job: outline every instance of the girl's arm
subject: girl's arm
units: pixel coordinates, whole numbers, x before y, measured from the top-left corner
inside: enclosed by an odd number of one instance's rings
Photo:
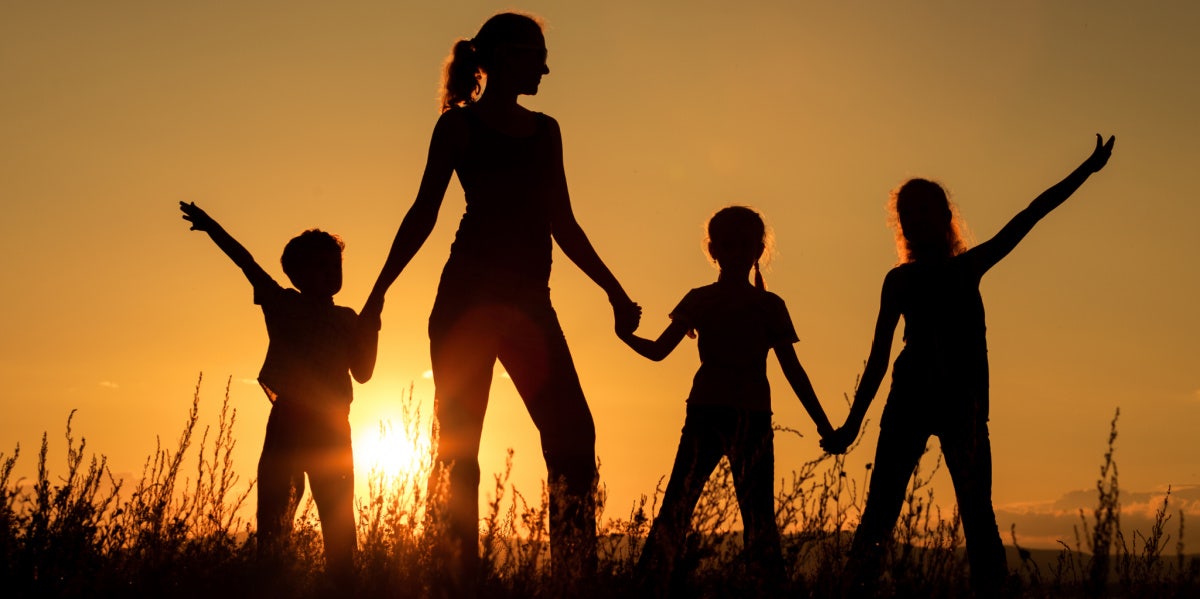
[[[831,453],[843,453],[858,435],[867,411],[877,392],[883,377],[886,373],[895,331],[900,315],[898,301],[899,270],[893,269],[885,278],[881,295],[881,302],[870,352],[863,374],[860,380],[845,424],[826,442],[822,441],[822,447]]]
[[[451,110],[442,114],[435,127],[430,144],[427,161],[416,198],[400,225],[386,260],[368,299],[361,312],[360,316],[377,325],[387,290],[425,242],[436,224],[438,213],[455,166],[467,140],[466,124],[463,115],[456,110]]]
[[[556,121],[550,119],[552,144],[551,153],[555,162],[552,167],[551,217],[552,235],[565,255],[583,271],[588,277],[605,291],[614,310],[615,326],[619,332],[635,330],[640,319],[641,308],[632,301],[609,269],[600,258],[573,214],[567,186],[563,162],[561,132]]]
[[[1096,134],[1096,147],[1090,156],[1064,179],[1041,194],[1025,209],[1020,212],[994,236],[970,252],[978,262],[978,272],[982,274],[1008,255],[1023,238],[1027,235],[1036,223],[1068,199],[1087,179],[1090,175],[1102,169],[1110,157],[1115,140],[1115,136],[1104,142],[1101,134]]]
[[[653,341],[635,335],[632,331],[619,333],[619,337],[637,353],[653,361],[661,361],[676,348],[690,328],[685,325],[673,320],[658,338]]]
[[[241,269],[251,284],[255,287],[275,285],[275,280],[259,266],[248,251],[203,210],[193,202],[189,203],[180,201],[180,210],[184,213],[182,218],[191,223],[191,230],[206,232],[217,246]]]
[[[368,382],[372,376],[376,362],[379,333],[377,322],[359,317],[355,322],[356,327],[354,344],[352,351],[350,370],[352,375],[357,382],[362,383]]]
[[[793,390],[816,425],[818,433],[822,438],[829,437],[834,431],[817,397],[807,374],[798,359],[793,345],[789,343],[784,343],[773,348],[785,376]]]

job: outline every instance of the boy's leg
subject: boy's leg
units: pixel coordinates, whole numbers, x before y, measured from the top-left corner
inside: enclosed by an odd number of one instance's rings
[[[723,454],[723,442],[720,431],[725,423],[720,412],[703,406],[689,406],[674,463],[661,506],[649,533],[638,564],[638,577],[648,581],[658,596],[666,593],[673,571],[683,556],[685,538],[690,528],[693,512],[706,483]]]
[[[479,445],[496,356],[494,309],[480,308],[446,317],[435,312],[430,321],[431,361],[435,390],[435,422],[437,438],[437,461],[429,484],[429,499],[440,511],[434,510],[432,526],[436,531],[444,527],[448,544],[442,548],[450,553],[442,561],[449,569],[450,582],[456,585],[471,585],[479,573],[478,531],[479,527],[478,494],[480,475],[478,460]]]
[[[744,526],[744,551],[748,569],[762,586],[760,595],[767,596],[779,591],[785,577],[778,527],[775,517],[774,500],[774,474],[773,433],[770,413],[740,413],[736,419],[737,424],[728,452]]]
[[[965,535],[972,583],[977,594],[990,594],[1000,589],[1008,575],[1006,557],[998,528],[991,498],[992,470],[990,442],[986,420],[979,421],[941,435],[942,449],[954,486]]]
[[[881,427],[875,458],[862,517],[853,539],[844,579],[853,586],[873,584],[880,576],[884,549],[890,540],[903,505],[907,484],[925,450],[929,434],[892,422]]]
[[[332,580],[339,585],[351,585],[354,580],[354,557],[356,549],[356,532],[353,501],[354,491],[354,475],[350,425],[344,416],[332,416],[312,424],[311,431],[313,446],[306,464],[313,497],[318,509],[324,542],[327,572]]]
[[[281,397],[272,407],[269,415],[263,448],[258,467],[257,491],[258,495],[257,515],[258,537],[258,550],[261,556],[275,556],[286,543],[305,484],[304,472],[297,460],[297,441],[303,437],[297,426],[296,415],[290,405],[281,403],[289,400]]]
[[[548,302],[508,313],[508,328],[499,350],[499,358],[520,394],[539,432],[543,454],[546,461],[550,488],[550,542],[555,576],[562,580],[588,579],[594,575],[596,568],[596,491],[597,479],[594,423],[557,317]]]

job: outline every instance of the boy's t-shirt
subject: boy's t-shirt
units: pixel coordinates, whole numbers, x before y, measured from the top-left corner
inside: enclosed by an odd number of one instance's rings
[[[350,308],[334,305],[331,298],[323,301],[305,296],[295,289],[284,288],[273,281],[255,287],[254,302],[262,306],[269,339],[267,354],[258,379],[271,402],[281,398],[302,403],[316,409],[348,414],[353,392],[349,371],[356,338],[357,314]]]
[[[701,364],[697,372],[687,401],[692,404],[728,406],[759,412],[770,412],[770,391],[766,373],[766,358],[770,349],[779,345],[796,343],[798,338],[784,302],[779,296],[747,284],[719,282],[689,291],[669,316],[696,331]]]

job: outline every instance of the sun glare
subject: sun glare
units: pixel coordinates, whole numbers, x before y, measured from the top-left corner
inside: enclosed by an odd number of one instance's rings
[[[370,427],[356,434],[354,445],[354,451],[356,470],[361,473],[379,474],[389,479],[407,478],[418,475],[428,454],[428,440],[424,438],[411,438],[402,427],[383,419],[376,427]]]

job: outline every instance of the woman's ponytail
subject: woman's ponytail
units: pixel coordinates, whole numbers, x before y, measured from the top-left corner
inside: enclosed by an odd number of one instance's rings
[[[468,105],[474,102],[480,89],[480,65],[476,49],[472,40],[460,39],[454,44],[451,54],[446,61],[443,73],[441,100],[441,112],[445,112],[453,108]]]

